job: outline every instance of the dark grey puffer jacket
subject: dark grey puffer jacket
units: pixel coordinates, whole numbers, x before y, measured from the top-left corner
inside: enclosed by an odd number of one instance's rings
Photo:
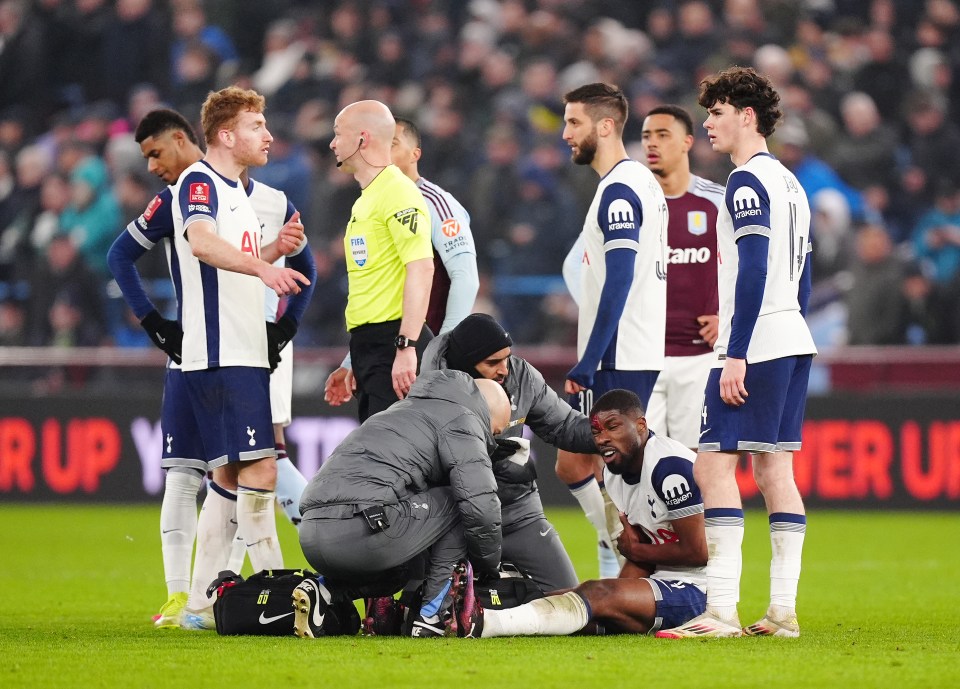
[[[508,361],[509,374],[503,384],[511,400],[511,422],[517,423],[498,437],[521,437],[524,423],[543,441],[562,450],[580,453],[596,453],[597,449],[592,434],[588,417],[574,410],[548,386],[539,371],[522,358],[511,354]],[[509,532],[543,516],[543,511],[535,481],[537,471],[531,459],[523,468],[510,461],[495,462],[493,470],[497,480],[498,492],[502,505],[504,530]],[[428,345],[421,360],[421,372],[446,369],[449,332],[436,336]]]
[[[489,455],[496,446],[490,427],[489,410],[474,381],[465,373],[447,370],[423,374],[417,379],[406,399],[371,417],[344,439],[305,488],[300,503],[301,512],[306,519],[312,509],[334,505],[369,506],[377,504],[395,504],[432,486],[449,485],[457,501],[466,534],[469,556],[478,568],[493,571],[499,566],[501,549],[501,512]]]

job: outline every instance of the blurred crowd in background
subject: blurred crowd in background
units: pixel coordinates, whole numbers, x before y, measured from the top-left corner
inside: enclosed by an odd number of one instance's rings
[[[470,212],[482,278],[476,310],[496,314],[519,344],[575,344],[576,310],[560,278],[562,261],[578,234],[598,180],[590,168],[573,166],[561,137],[564,92],[585,83],[606,80],[625,89],[632,109],[625,137],[632,156],[641,161],[640,132],[644,113],[661,102],[685,105],[698,124],[692,172],[723,184],[733,165],[711,149],[700,126],[706,114],[696,105],[697,84],[706,75],[735,64],[754,66],[773,80],[787,117],[770,142],[772,151],[797,174],[810,199],[814,220],[814,291],[809,319],[821,350],[844,345],[943,344],[960,342],[960,11],[955,0],[708,0],[629,2],[622,0],[114,0],[0,0],[0,345],[151,346],[111,281],[104,257],[115,236],[143,211],[162,183],[149,175],[132,133],[143,114],[157,107],[174,107],[196,123],[206,93],[236,82],[266,95],[268,127],[275,137],[268,165],[251,176],[284,191],[301,213],[317,263],[319,284],[297,339],[300,345],[343,346],[346,285],[342,232],[359,191],[352,177],[338,170],[329,148],[335,114],[352,101],[374,97],[418,123],[424,135],[421,174],[454,194]],[[173,295],[162,251],[153,251],[138,264],[154,300],[171,316]]]

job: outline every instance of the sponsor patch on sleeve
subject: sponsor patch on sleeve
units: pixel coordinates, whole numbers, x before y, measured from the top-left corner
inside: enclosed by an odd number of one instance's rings
[[[158,194],[151,201],[146,208],[142,215],[144,220],[150,221],[156,211],[162,204],[162,200]]]
[[[752,172],[744,170],[735,170],[729,178],[726,191],[725,202],[733,223],[736,234],[745,228],[752,232],[756,232],[756,228],[770,228],[770,204],[768,192],[762,183]]]
[[[702,500],[699,489],[693,477],[693,464],[689,460],[676,456],[667,456],[660,459],[653,470],[652,481],[654,489],[666,504],[669,511],[690,507],[701,504]]]
[[[204,182],[195,182],[190,184],[189,197],[189,201],[192,203],[196,203],[205,204],[209,203],[209,184]]]
[[[602,192],[597,213],[597,223],[604,237],[604,243],[612,241],[639,241],[640,228],[643,222],[643,210],[641,201],[635,190],[628,185],[621,182],[611,182]]]
[[[408,228],[412,234],[416,234],[419,214],[417,207],[412,207],[396,212],[394,215],[395,219]]]
[[[448,238],[452,238],[460,234],[461,229],[460,224],[456,218],[451,218],[444,221],[441,226],[441,231],[444,236]]]

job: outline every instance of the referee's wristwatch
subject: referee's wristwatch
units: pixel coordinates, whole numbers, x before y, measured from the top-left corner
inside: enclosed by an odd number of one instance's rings
[[[397,335],[394,341],[394,344],[397,349],[402,350],[414,346],[414,347],[418,344],[416,340],[411,339],[403,335]]]

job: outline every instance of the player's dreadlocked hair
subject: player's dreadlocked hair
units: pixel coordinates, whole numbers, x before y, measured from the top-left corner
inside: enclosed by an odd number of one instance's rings
[[[739,111],[749,107],[753,109],[756,115],[758,133],[765,137],[771,136],[783,114],[779,108],[780,97],[767,78],[757,73],[753,68],[732,67],[710,78],[701,81],[698,102],[701,106],[708,109],[718,103],[728,103]]]
[[[614,120],[616,132],[622,134],[629,113],[628,102],[623,92],[616,86],[604,83],[592,83],[577,88],[564,95],[564,103],[582,103],[586,112],[593,121],[605,118],[610,118]]]
[[[234,126],[241,112],[247,111],[261,114],[265,109],[265,98],[255,91],[234,86],[230,86],[219,91],[209,93],[201,109],[201,122],[205,140],[208,145],[216,141],[218,132],[225,129],[230,129]]]
[[[590,410],[589,415],[591,417],[600,412],[607,411],[616,411],[625,415],[636,415],[637,417],[644,416],[645,413],[643,405],[640,399],[634,392],[623,389],[614,389],[605,393],[598,399],[594,403]]]
[[[193,144],[200,146],[199,141],[194,129],[182,114],[172,109],[160,108],[147,113],[140,121],[135,132],[135,142],[141,143],[148,138],[155,137],[165,132],[179,130],[183,132]]]

